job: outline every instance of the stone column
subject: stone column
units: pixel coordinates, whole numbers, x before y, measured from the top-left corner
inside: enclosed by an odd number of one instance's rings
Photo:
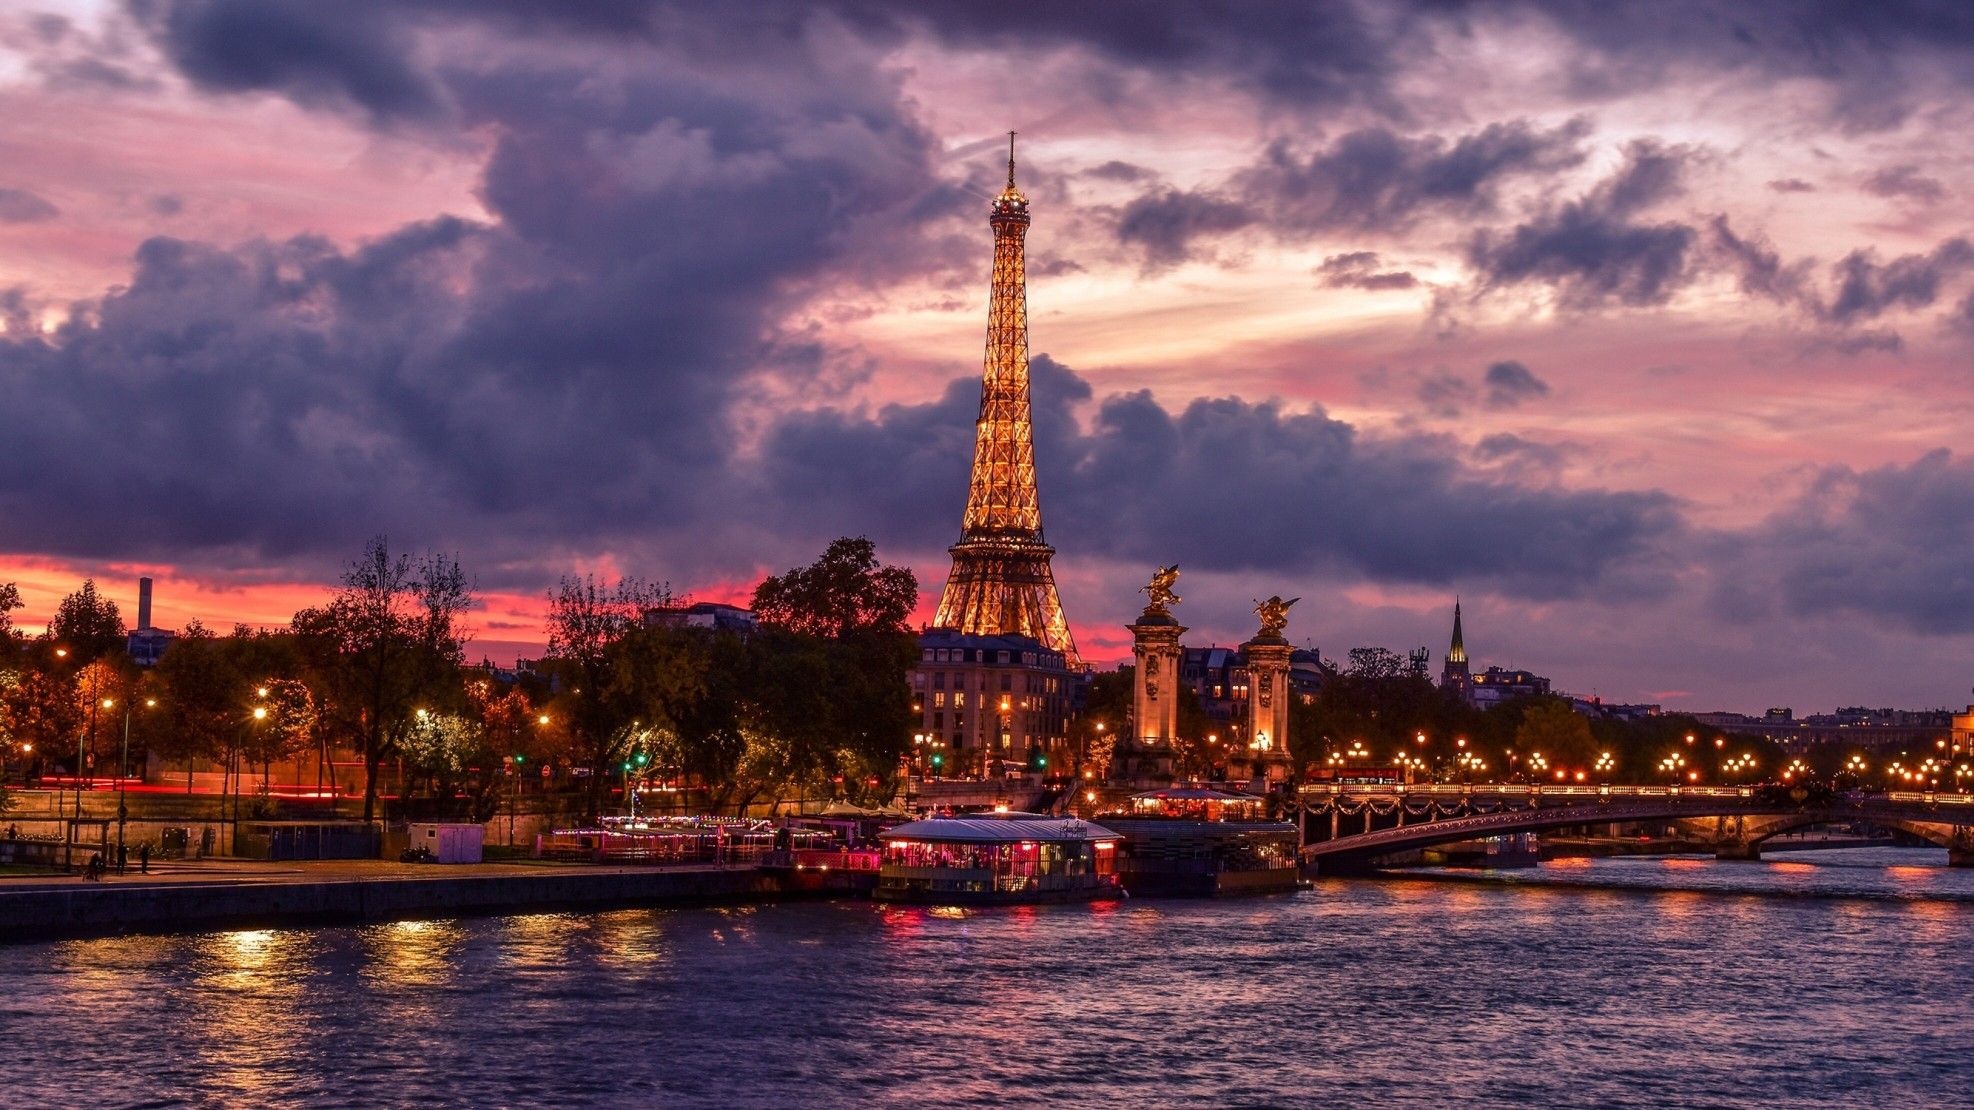
[[[1170,777],[1173,759],[1173,743],[1176,738],[1181,656],[1180,638],[1186,630],[1160,605],[1149,606],[1135,623],[1128,626],[1134,637],[1135,680],[1133,725],[1129,737],[1122,737],[1113,765],[1113,777],[1121,779],[1142,779]]]
[[[1948,866],[1957,868],[1974,867],[1974,825],[1953,825],[1948,848]]]
[[[1292,646],[1278,635],[1258,637],[1243,645],[1249,682],[1248,755],[1253,777],[1269,788],[1285,781],[1292,762],[1288,750],[1289,691],[1288,676]]]

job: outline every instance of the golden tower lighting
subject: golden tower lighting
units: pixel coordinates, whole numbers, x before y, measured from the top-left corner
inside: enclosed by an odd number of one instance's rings
[[[1078,659],[1049,565],[1055,550],[1045,542],[1038,505],[1032,431],[1025,280],[1025,235],[1030,223],[1027,198],[1015,187],[1013,135],[1010,131],[1007,184],[990,206],[994,251],[982,393],[970,487],[961,540],[949,549],[954,561],[934,620],[936,626],[975,635],[1020,634],[1039,640],[1074,664]]]

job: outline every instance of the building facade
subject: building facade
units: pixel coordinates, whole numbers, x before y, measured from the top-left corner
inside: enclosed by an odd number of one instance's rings
[[[1472,677],[1468,695],[1470,703],[1481,709],[1489,709],[1502,702],[1516,698],[1550,695],[1551,691],[1551,680],[1524,670],[1512,670],[1492,665],[1486,671]]]
[[[972,635],[948,629],[931,629],[919,637],[920,659],[910,678],[913,702],[919,721],[915,744],[919,773],[943,777],[992,776],[1032,768],[1040,754],[1066,745],[1079,677],[1063,654],[1035,638],[1018,635]]]
[[[1181,658],[1180,680],[1192,688],[1205,715],[1230,736],[1238,736],[1249,712],[1250,683],[1245,655],[1239,647],[1184,648]],[[1325,674],[1320,649],[1298,648],[1291,652],[1288,678],[1290,699],[1305,704],[1313,702],[1321,688]]]
[[[714,631],[751,632],[757,627],[755,612],[744,608],[720,603],[701,602],[682,606],[669,606],[646,609],[643,615],[646,625],[652,627],[697,628]]]

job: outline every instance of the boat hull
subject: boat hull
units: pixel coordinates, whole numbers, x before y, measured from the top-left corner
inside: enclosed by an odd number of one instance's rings
[[[1075,891],[1049,891],[1029,893],[975,892],[962,893],[913,890],[888,890],[881,886],[872,894],[875,900],[889,903],[930,905],[1003,905],[1074,903],[1117,899],[1125,896],[1117,887]]]
[[[1110,819],[1108,826],[1124,838],[1117,864],[1119,880],[1132,897],[1210,898],[1282,893],[1298,889],[1301,880],[1296,863],[1297,829],[1288,823],[1203,821],[1179,818]]]

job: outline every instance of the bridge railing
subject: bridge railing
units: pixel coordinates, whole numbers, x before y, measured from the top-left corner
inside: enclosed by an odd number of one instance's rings
[[[1350,784],[1318,783],[1302,785],[1300,793],[1304,798],[1351,797],[1498,798],[1584,800],[1680,798],[1755,798],[1756,786],[1647,785],[1570,785],[1485,783],[1463,784]],[[1955,807],[1974,811],[1974,794],[1931,791],[1885,791],[1861,796],[1892,803]]]
[[[1385,784],[1318,784],[1303,785],[1301,792],[1307,796],[1516,797],[1604,798],[1619,797],[1753,797],[1755,788],[1750,786],[1596,785],[1505,784],[1494,783],[1389,785]]]
[[[1933,805],[1974,806],[1974,795],[1952,793],[1897,791],[1892,791],[1881,795],[1889,801]]]

